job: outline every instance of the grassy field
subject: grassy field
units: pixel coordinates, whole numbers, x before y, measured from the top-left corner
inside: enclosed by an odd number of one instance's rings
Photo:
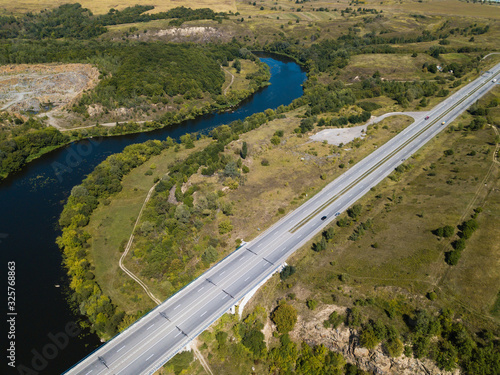
[[[13,2],[9,2],[2,0],[0,2],[0,8],[5,13],[21,14],[30,11],[34,12],[57,7],[63,4],[79,2],[83,7],[89,9],[95,14],[103,14],[108,12],[112,8],[121,10],[127,7],[135,6],[139,2],[127,0],[115,1],[106,0],[102,1],[88,0],[69,1],[67,0],[20,0]],[[235,0],[229,0],[218,1],[210,0],[198,0],[195,2],[172,0],[155,0],[142,3],[145,5],[152,5],[156,8],[150,12],[155,13],[169,10],[169,9],[181,6],[193,8],[210,8],[218,12],[236,11]]]
[[[353,81],[373,76],[376,71],[380,72],[381,78],[389,80],[401,80],[436,79],[434,74],[422,71],[422,67],[424,63],[433,64],[440,64],[439,60],[433,58],[426,54],[420,54],[416,57],[413,57],[409,54],[394,54],[390,55],[384,54],[366,54],[364,55],[356,55],[351,58],[347,67],[343,69],[340,78],[345,81]]]
[[[128,240],[132,232],[133,226],[149,190],[153,184],[154,176],[162,176],[168,172],[168,166],[176,160],[185,158],[189,153],[205,146],[209,143],[209,138],[196,142],[196,148],[189,150],[182,149],[177,153],[171,148],[165,151],[160,155],[152,158],[145,164],[137,168],[123,179],[122,183],[123,187],[122,191],[115,196],[108,205],[100,205],[92,215],[88,230],[92,237],[90,252],[95,268],[96,278],[106,294],[111,297],[112,301],[129,314],[139,311],[147,311],[155,305],[140,287],[119,268],[118,263],[121,253],[119,249],[123,249],[123,242]],[[144,174],[152,165],[156,166],[152,175],[148,176]]]

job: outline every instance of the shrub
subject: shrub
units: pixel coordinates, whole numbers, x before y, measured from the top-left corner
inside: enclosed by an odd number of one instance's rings
[[[331,313],[328,319],[329,322],[334,329],[338,327],[345,319],[344,317],[340,315],[335,311]]]
[[[318,302],[316,300],[312,299],[307,301],[307,305],[310,310],[315,310],[318,304]]]
[[[229,233],[233,228],[229,219],[222,221],[218,224],[219,234],[223,235],[224,234]]]
[[[296,272],[296,268],[293,266],[288,265],[283,268],[284,269],[280,272],[280,276],[281,280],[285,280]]]
[[[272,140],[270,140],[273,145],[279,145],[281,141],[279,137],[275,135],[273,135],[271,139]]]

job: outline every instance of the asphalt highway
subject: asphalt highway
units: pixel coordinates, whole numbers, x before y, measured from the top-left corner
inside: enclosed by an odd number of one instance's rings
[[[368,156],[356,164],[295,210],[288,214],[258,237],[233,252],[183,289],[160,305],[123,332],[99,348],[66,372],[66,374],[93,375],[106,374],[127,375],[150,374],[154,372],[239,301],[256,286],[277,270],[286,259],[361,197],[442,130],[451,122],[495,85],[500,79],[500,63],[427,113],[429,118],[416,121]]]

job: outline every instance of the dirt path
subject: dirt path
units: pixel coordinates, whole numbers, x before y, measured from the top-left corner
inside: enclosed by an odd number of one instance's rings
[[[227,90],[230,88],[234,81],[234,77],[235,78],[233,74],[224,68],[222,68],[224,71],[231,75],[231,81],[229,85],[224,90],[224,95],[228,94],[227,93]]]
[[[196,339],[191,342],[191,347],[193,351],[195,356],[197,357],[200,362],[200,363],[206,372],[208,374],[213,375],[213,373],[210,368],[208,363],[207,362],[204,357],[198,349],[198,344],[197,339]]]
[[[483,59],[487,59],[486,58],[492,55],[499,54],[500,54],[500,52],[494,52],[490,53],[483,57]]]
[[[119,265],[121,269],[142,287],[150,298],[158,305],[162,302],[154,296],[145,283],[141,280],[134,274],[124,266],[123,262],[129,251],[132,245],[135,236],[134,233],[137,226],[142,215],[142,213],[153,192],[155,187],[156,187],[157,183],[152,186],[152,187],[149,191],[147,196],[140,211],[136,221],[133,228],[132,233],[127,244],[123,253],[119,261]]]

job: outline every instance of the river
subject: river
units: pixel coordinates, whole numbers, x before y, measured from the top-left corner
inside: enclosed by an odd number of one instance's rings
[[[67,300],[68,280],[61,265],[62,260],[60,251],[55,243],[56,238],[60,233],[57,222],[65,201],[69,195],[73,186],[78,184],[102,161],[109,155],[120,152],[128,145],[154,139],[165,140],[168,136],[177,139],[185,133],[200,132],[206,133],[213,128],[267,109],[289,104],[303,94],[302,84],[307,76],[295,62],[275,56],[263,55],[259,58],[271,67],[271,84],[253,95],[232,112],[208,115],[173,126],[147,133],[104,138],[98,142],[82,141],[52,152],[29,164],[20,172],[9,177],[0,184],[0,255],[4,287],[4,328],[0,334],[2,345],[2,374],[60,374],[87,355],[101,344],[97,336],[88,330],[81,330],[77,336],[73,325],[79,318],[69,307]],[[8,266],[15,264],[15,272],[11,271],[11,283],[14,278],[15,305],[9,305],[14,308],[9,312],[7,301]],[[14,348],[16,369],[7,365],[12,361],[6,358]],[[62,165],[67,167],[63,174],[56,175],[55,171]],[[21,372],[19,366],[24,366]]]

